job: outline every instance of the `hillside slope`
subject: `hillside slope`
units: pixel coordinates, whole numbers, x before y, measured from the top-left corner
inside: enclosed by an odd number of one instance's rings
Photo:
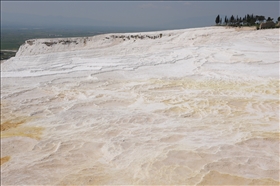
[[[279,29],[240,31],[219,27],[208,27],[180,30],[142,33],[108,34],[85,38],[39,39],[29,40],[21,47],[16,56],[1,64],[1,184],[6,185],[184,185],[279,185]]]

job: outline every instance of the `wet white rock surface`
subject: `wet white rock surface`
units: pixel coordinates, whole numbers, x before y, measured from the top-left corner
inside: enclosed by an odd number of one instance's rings
[[[144,33],[110,34],[86,38],[50,39],[37,39],[23,45],[15,57],[1,64],[1,181],[3,185],[88,184],[127,184],[175,184],[198,185],[202,184],[253,185],[279,185],[279,29],[246,31],[238,31],[217,27],[191,29]],[[147,36],[143,38],[132,39],[131,35]],[[123,35],[131,39],[116,38]]]

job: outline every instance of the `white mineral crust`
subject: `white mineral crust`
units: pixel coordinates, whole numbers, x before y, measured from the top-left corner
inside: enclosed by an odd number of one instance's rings
[[[279,29],[237,31],[233,28],[217,27],[199,28],[153,32],[107,34],[84,38],[37,39],[27,41],[20,48],[15,57],[1,64],[1,185],[97,185],[172,184],[197,185],[201,184],[218,185],[279,185]]]

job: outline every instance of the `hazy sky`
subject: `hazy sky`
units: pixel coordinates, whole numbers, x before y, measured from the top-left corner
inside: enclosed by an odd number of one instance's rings
[[[166,29],[195,27],[206,26],[210,26],[215,24],[215,17],[219,14],[224,17],[224,15],[244,17],[247,13],[257,15],[264,15],[266,18],[270,16],[276,20],[279,15],[279,1],[264,2],[258,1],[254,2],[250,1],[246,2],[238,1],[226,2],[216,1],[197,2],[191,1],[167,1],[169,2],[152,1],[67,1],[1,1],[1,24],[19,24],[28,26],[56,25],[91,26],[108,26],[131,27],[160,28]]]

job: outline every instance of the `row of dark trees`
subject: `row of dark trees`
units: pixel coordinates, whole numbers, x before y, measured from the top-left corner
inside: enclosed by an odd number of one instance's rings
[[[243,18],[238,16],[238,14],[235,18],[232,14],[232,16],[228,18],[226,15],[223,22],[222,18],[218,15],[215,20],[216,25],[225,25],[234,26],[238,26],[242,25],[251,26],[262,23],[262,22],[267,21],[273,21],[273,18],[269,17],[266,20],[265,16],[261,15],[246,14]],[[280,21],[280,17],[278,17],[278,21]]]

